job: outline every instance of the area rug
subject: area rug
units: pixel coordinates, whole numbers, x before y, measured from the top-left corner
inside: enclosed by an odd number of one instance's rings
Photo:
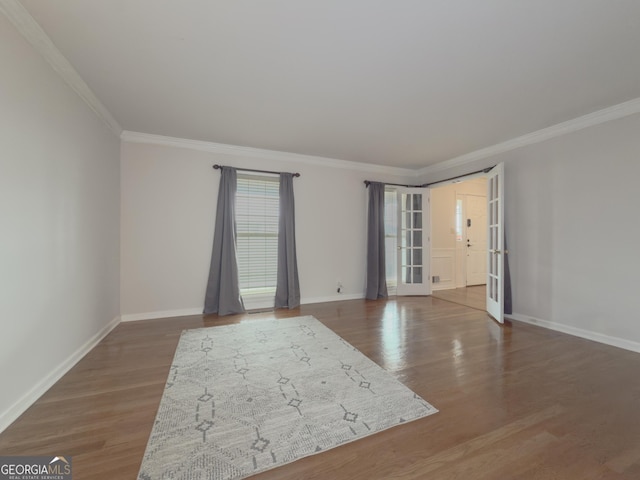
[[[181,479],[240,479],[361,438],[397,425],[436,413],[436,409],[312,316],[285,319],[252,321],[233,325],[187,330],[182,333],[139,473],[138,480]]]

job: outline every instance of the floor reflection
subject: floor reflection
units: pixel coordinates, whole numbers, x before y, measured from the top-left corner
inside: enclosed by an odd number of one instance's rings
[[[451,343],[451,358],[454,360],[452,365],[459,385],[460,381],[464,378],[467,373],[466,364],[464,356],[464,350],[463,345],[459,338],[454,338]]]
[[[404,311],[404,307],[399,307],[397,301],[388,301],[384,308],[381,323],[381,353],[384,364],[380,365],[387,370],[397,370],[403,367],[405,363],[407,326],[406,321],[407,316]]]

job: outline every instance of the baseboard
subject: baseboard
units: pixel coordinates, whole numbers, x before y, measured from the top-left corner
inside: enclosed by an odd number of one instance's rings
[[[438,291],[451,290],[457,288],[453,285],[446,285],[442,286],[434,284],[432,284],[431,289],[433,291]]]
[[[50,388],[104,338],[120,323],[121,319],[117,316],[70,356],[25,394],[8,409],[0,414],[0,433],[3,431],[17,419]]]
[[[354,294],[338,294],[330,296],[321,297],[317,297],[301,298],[301,304],[305,305],[307,304],[326,303],[340,301],[361,299],[365,298],[364,293],[358,293]]]
[[[546,328],[575,336],[589,340],[632,351],[640,353],[640,343],[591,331],[559,323],[549,321],[521,314],[516,313],[505,315],[505,317],[521,322]]]
[[[201,315],[203,311],[202,307],[194,308],[171,310],[150,312],[133,314],[126,314],[122,315],[122,322],[127,322],[174,317],[197,315]],[[331,296],[319,297],[301,298],[301,305],[320,303],[325,303],[339,301],[361,299],[365,298],[363,294],[339,294]]]
[[[192,308],[171,310],[150,312],[131,314],[126,314],[122,315],[122,322],[127,322],[145,320],[164,318],[198,315],[203,314],[203,307],[196,308]]]

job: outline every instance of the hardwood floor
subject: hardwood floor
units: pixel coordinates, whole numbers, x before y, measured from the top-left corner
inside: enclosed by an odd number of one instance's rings
[[[431,294],[434,297],[463,305],[484,311],[486,308],[486,285],[480,285],[478,286],[474,286],[459,288],[435,291]]]
[[[198,316],[135,322],[121,324],[0,436],[0,455],[72,455],[75,480],[135,479],[181,330],[267,318],[312,314],[439,409],[439,413],[255,476],[259,479],[496,479],[503,480],[534,479],[640,479],[640,355],[567,335],[519,323],[500,327],[482,311],[430,297],[408,297],[387,301],[357,300],[304,306],[296,310],[226,317]]]

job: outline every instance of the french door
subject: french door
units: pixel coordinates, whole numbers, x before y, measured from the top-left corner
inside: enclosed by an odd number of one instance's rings
[[[488,313],[500,323],[504,323],[504,257],[506,253],[503,247],[504,235],[503,225],[504,221],[504,166],[501,162],[488,173],[487,180],[488,193],[487,198],[488,231],[487,278],[486,293],[487,297],[486,308]]]
[[[398,188],[397,193],[398,197],[397,259],[397,295],[429,295],[431,292],[429,263],[430,253],[429,244],[430,238],[429,203],[429,189],[423,188]]]

